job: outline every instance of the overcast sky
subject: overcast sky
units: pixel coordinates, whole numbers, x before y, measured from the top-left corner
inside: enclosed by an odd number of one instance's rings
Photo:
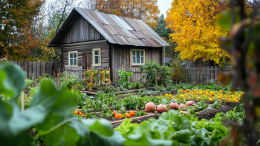
[[[171,6],[171,2],[172,4],[173,0],[157,0],[157,4],[159,8],[160,12],[160,16],[161,14],[165,14],[164,15],[166,19],[166,12]]]
[[[173,0],[157,0],[157,4],[159,8],[160,12],[160,16],[162,14],[164,14],[166,18],[166,12],[171,6],[171,4]],[[46,3],[50,3],[49,2],[53,3],[55,0],[46,0]],[[74,1],[80,2],[80,0],[76,0]]]

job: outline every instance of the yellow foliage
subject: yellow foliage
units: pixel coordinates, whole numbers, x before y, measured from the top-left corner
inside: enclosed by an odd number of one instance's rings
[[[201,58],[204,60],[209,60],[207,59],[213,60],[218,64],[227,57],[232,58],[229,54],[220,48],[218,44],[218,38],[222,36],[227,36],[227,32],[222,31],[220,27],[216,23],[216,18],[217,18],[216,14],[218,11],[220,0],[211,0],[213,1],[205,0],[173,0],[171,7],[167,13],[166,23],[170,25],[167,26],[176,32],[169,35],[172,39],[172,41],[176,41],[178,45],[175,49],[175,51],[180,51],[181,59],[185,59],[194,60]]]

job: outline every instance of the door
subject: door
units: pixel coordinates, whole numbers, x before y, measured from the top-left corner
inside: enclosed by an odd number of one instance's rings
[[[83,64],[82,68],[85,69],[90,69],[90,53],[83,53],[82,55],[84,56],[82,56],[83,58],[82,57]]]

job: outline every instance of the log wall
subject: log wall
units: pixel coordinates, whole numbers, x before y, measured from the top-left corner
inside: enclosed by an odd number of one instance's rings
[[[82,59],[83,53],[90,53],[89,58],[90,56],[90,69],[96,69],[99,67],[93,67],[92,50],[92,49],[99,48],[101,49],[101,67],[99,68],[105,68],[109,67],[109,45],[106,40],[98,40],[100,41],[95,41],[79,43],[70,44],[66,44],[62,46],[63,54],[63,67],[65,67],[65,65],[68,65],[68,52],[71,51],[78,51],[78,66],[83,66],[83,57]],[[87,68],[82,68],[85,69]]]

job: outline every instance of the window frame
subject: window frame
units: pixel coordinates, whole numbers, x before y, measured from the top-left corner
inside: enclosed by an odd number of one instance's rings
[[[93,66],[101,66],[101,49],[99,48],[95,48],[93,49],[92,50],[92,56]],[[95,61],[95,56],[99,56],[99,63],[96,64]],[[98,49],[99,53],[98,55],[95,55],[95,51],[97,51]]]
[[[78,51],[70,51],[68,52],[68,64],[69,66],[78,66]],[[70,65],[70,59],[72,59],[70,58],[70,55],[72,52],[73,54],[76,53],[76,65]],[[74,60],[75,58],[73,57]],[[75,56],[73,55],[73,56]]]
[[[145,49],[131,49],[131,65],[134,66],[141,66],[145,64],[146,60],[145,59]],[[140,63],[137,63],[137,53],[136,52],[139,51],[140,51]],[[133,58],[135,55],[136,60],[135,58],[136,63],[133,63]],[[141,57],[142,57],[144,58],[144,62],[142,64],[141,61]],[[144,56],[141,56],[141,51],[143,51],[144,52],[143,55]],[[133,57],[133,50],[134,52],[135,50],[135,54]]]

